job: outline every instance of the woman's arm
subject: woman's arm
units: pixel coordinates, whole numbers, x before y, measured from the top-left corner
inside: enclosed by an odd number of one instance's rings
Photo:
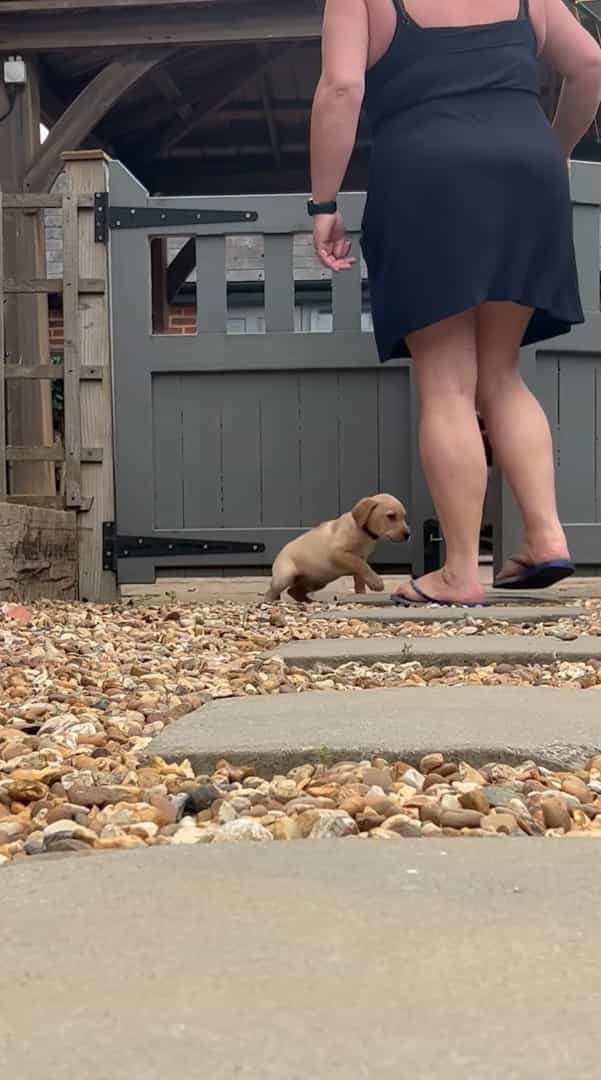
[[[542,56],[565,78],[553,126],[565,156],[569,157],[594,120],[601,102],[601,50],[592,36],[569,11],[562,0],[546,0],[545,26],[545,36]]]
[[[363,99],[369,40],[367,10],[365,0],[326,0],[322,39],[322,70],[313,105],[311,125],[311,165],[313,198],[317,202],[326,202],[335,199],[342,184],[354,146]]]
[[[311,126],[311,167],[313,200],[318,203],[330,202],[336,199],[347,169],[355,142],[363,98],[369,39],[366,0],[326,0],[322,40],[322,72],[313,103]],[[351,246],[346,238],[341,214],[318,215],[313,221],[314,246],[320,261],[331,271],[349,270],[355,260],[350,257]]]

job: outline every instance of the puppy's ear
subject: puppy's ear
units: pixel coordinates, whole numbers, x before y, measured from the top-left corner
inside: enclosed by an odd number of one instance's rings
[[[360,500],[352,509],[351,513],[357,525],[361,528],[365,527],[372,512],[377,505],[377,501],[375,497],[368,497]]]

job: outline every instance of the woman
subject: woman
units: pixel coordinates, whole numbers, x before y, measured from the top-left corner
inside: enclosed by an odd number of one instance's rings
[[[557,511],[550,431],[543,410],[519,377],[519,346],[566,333],[582,319],[573,246],[568,167],[569,156],[594,119],[601,99],[601,49],[560,0],[326,0],[322,74],[314,101],[311,140],[314,243],[321,262],[335,272],[350,268],[353,260],[335,201],[351,157],[363,98],[372,123],[374,142],[362,242],[369,273],[375,334],[381,360],[411,355],[420,403],[419,449],[445,542],[446,560],[442,569],[400,588],[398,602],[480,603],[484,597],[478,569],[479,537],[488,470],[476,412],[481,414],[497,462],[513,489],[523,520],[523,544],[494,583],[500,587],[542,588],[574,573]],[[563,75],[563,90],[552,127],[540,104],[538,56]]]

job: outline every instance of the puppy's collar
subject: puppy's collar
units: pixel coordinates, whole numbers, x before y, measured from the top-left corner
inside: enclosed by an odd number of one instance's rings
[[[366,526],[362,526],[362,530],[372,541],[376,542],[380,540],[380,537],[372,531]]]

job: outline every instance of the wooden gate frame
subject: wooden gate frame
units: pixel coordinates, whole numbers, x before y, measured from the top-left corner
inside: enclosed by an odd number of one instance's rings
[[[106,603],[117,598],[115,575],[103,569],[102,524],[114,519],[111,341],[108,252],[104,244],[96,242],[94,223],[95,193],[108,190],[108,158],[100,151],[81,151],[62,154],[68,189],[65,194],[0,194],[0,500],[77,511],[78,539],[79,599]],[[3,307],[6,294],[62,294],[64,321],[63,363],[34,365],[5,364]],[[62,278],[21,281],[11,276],[11,268],[3,265],[3,212],[40,213],[47,209],[63,210],[64,262]],[[39,379],[64,380],[65,447],[6,446],[6,381],[10,379]],[[65,462],[64,496],[26,495],[7,491],[7,463],[17,461]]]

